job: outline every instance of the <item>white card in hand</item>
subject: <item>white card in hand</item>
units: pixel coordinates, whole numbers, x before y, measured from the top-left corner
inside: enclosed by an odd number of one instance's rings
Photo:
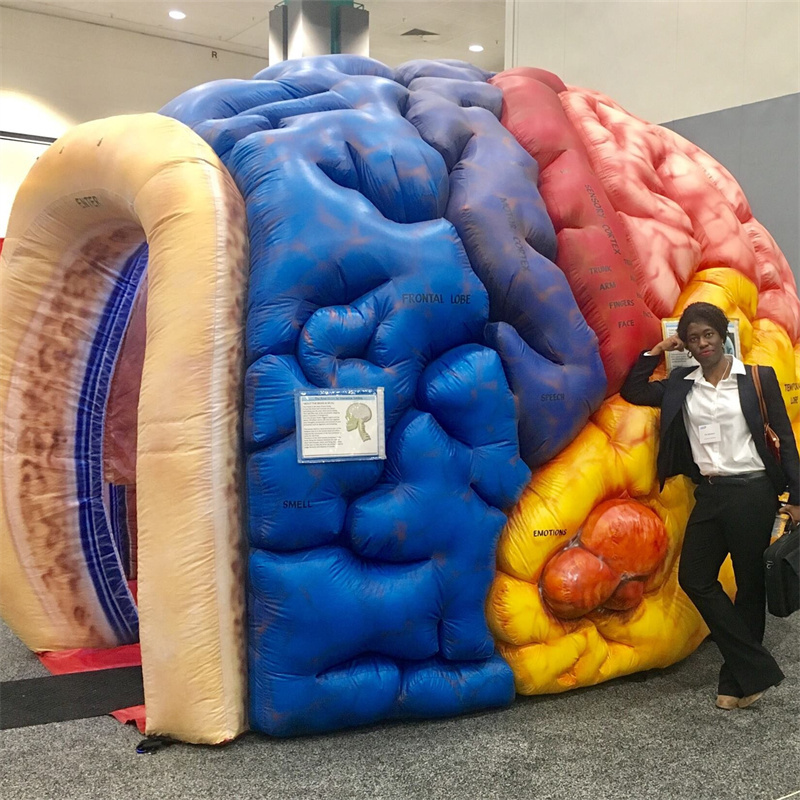
[[[699,439],[701,444],[706,444],[717,443],[721,441],[721,431],[719,423],[712,423],[704,425],[699,425],[698,427]]]

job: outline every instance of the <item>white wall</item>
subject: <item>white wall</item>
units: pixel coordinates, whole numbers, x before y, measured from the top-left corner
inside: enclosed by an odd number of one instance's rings
[[[7,141],[0,140],[0,238],[5,236],[7,222],[15,194],[30,168],[36,160],[46,149],[46,145],[25,142]]]
[[[568,84],[592,88],[609,95],[631,113],[653,122],[664,122],[800,92],[800,2],[796,0],[588,0],[507,0],[506,39],[506,67],[533,66],[553,71]]]
[[[59,136],[69,125],[116,114],[155,111],[178,94],[201,83],[221,78],[251,77],[266,65],[262,59],[219,50],[215,59],[210,48],[92,24],[0,7],[0,129],[46,136]]]
[[[219,50],[213,58],[211,48],[82,22],[0,7],[0,130],[56,138],[75,124],[117,114],[156,111],[171,99],[186,90],[205,82],[222,78],[249,78],[267,65],[262,59]],[[0,237],[5,235],[8,217],[15,192],[43,147],[0,140]]]

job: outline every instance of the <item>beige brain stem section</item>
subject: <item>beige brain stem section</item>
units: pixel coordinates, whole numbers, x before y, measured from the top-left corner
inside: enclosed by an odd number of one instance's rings
[[[145,241],[148,246],[145,349],[139,395],[135,459],[129,454],[124,472],[130,476],[135,462],[138,539],[138,607],[148,731],[189,741],[214,743],[231,739],[246,728],[246,659],[239,444],[243,311],[248,246],[243,198],[215,154],[197,135],[177,121],[154,114],[108,118],[76,127],[52,145],[32,168],[14,203],[0,268],[0,417],[3,421],[0,467],[0,612],[9,625],[33,651],[112,646],[127,639],[110,620],[97,577],[105,569],[118,569],[118,554],[105,554],[100,564],[92,562],[81,539],[76,438],[81,416],[81,384],[97,352],[97,326],[127,261]],[[91,455],[102,460],[102,434]]]

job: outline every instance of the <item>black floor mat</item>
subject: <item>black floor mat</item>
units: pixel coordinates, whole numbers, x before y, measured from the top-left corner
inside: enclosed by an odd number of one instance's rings
[[[117,710],[144,703],[142,668],[137,666],[52,676],[0,683],[0,729],[8,729],[105,715]]]

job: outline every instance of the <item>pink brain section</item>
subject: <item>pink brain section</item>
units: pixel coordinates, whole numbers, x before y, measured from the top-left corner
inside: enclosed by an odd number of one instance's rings
[[[603,175],[593,167],[591,155],[592,142],[581,135],[581,130],[570,122],[560,100],[567,88],[555,75],[539,69],[519,68],[495,76],[491,82],[504,92],[502,122],[519,142],[540,164],[539,188],[556,232],[558,245],[557,264],[566,277],[585,319],[597,336],[608,383],[608,394],[616,393],[640,351],[650,345],[660,330],[659,322],[639,288],[641,275],[635,251],[603,185]]]
[[[566,275],[584,317],[597,335],[608,380],[608,395],[615,394],[640,351],[660,338],[660,319],[678,314],[686,303],[698,299],[720,302],[729,314],[741,318],[745,351],[753,344],[751,324],[758,318],[763,332],[766,321],[779,327],[792,348],[800,339],[800,303],[791,269],[770,235],[755,218],[740,186],[726,169],[698,147],[669,130],[637,118],[601,93],[567,86],[556,76],[541,69],[518,68],[497,75],[490,81],[504,91],[502,122],[540,165],[540,190],[558,236],[558,265]],[[723,290],[703,294],[703,283]]]
[[[800,308],[794,279],[787,261],[765,228],[755,219],[743,191],[728,170],[695,145],[668,129],[640,120],[600,93],[571,87],[558,95],[567,116],[586,144],[590,160],[637,253],[643,279],[642,292],[649,308],[663,318],[672,314],[686,285],[698,271],[714,268],[732,268],[753,283],[758,294],[758,307],[752,310],[754,317],[766,318],[781,326],[794,344],[800,339]]]

